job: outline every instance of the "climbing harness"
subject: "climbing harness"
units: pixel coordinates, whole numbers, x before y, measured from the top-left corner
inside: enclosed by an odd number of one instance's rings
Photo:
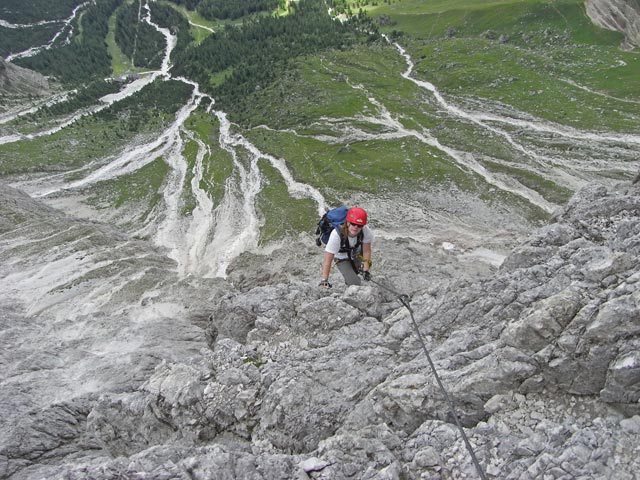
[[[335,259],[334,262],[336,265],[345,261],[348,261],[356,274],[359,274],[359,265],[363,260],[362,254],[356,253],[361,249],[363,236],[362,230],[357,236],[355,245],[351,246],[347,237],[343,236],[338,228],[341,243],[339,253],[347,253],[348,257],[343,259]],[[368,265],[371,265],[370,260]]]
[[[439,387],[448,404],[452,416],[458,429],[460,432],[466,447],[470,455],[476,470],[479,476],[482,480],[486,480],[485,474],[476,457],[473,449],[455,411],[454,405],[442,383],[427,349],[426,344],[419,330],[418,325],[414,317],[413,311],[410,305],[410,296],[397,292],[385,285],[370,278],[369,281],[388,291],[397,296],[398,300],[409,311],[415,333],[421,345]]]
[[[358,234],[356,237],[356,242],[354,246],[350,245],[348,237],[344,236],[338,228],[338,232],[340,236],[341,244],[339,252],[342,253],[347,253],[349,262],[357,275],[358,273],[358,267],[356,263],[356,259],[361,256],[356,253],[361,249],[362,244],[362,240],[364,236],[362,230]],[[357,255],[356,258],[353,257]]]

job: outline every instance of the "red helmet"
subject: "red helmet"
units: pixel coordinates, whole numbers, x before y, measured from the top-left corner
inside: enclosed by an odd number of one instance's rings
[[[367,222],[367,214],[365,210],[359,207],[353,207],[348,210],[346,217],[346,221],[352,224],[360,225],[364,226]]]

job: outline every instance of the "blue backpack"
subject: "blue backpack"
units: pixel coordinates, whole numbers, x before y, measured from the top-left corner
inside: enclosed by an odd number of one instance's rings
[[[356,243],[352,248],[349,244],[347,239],[340,233],[340,227],[346,220],[346,216],[349,208],[345,206],[340,206],[327,211],[318,222],[316,230],[316,246],[326,245],[333,230],[336,228],[340,236],[341,242],[340,252],[344,252],[349,254],[349,259],[352,260],[352,255],[357,252],[361,245],[363,234],[362,229],[358,234]]]

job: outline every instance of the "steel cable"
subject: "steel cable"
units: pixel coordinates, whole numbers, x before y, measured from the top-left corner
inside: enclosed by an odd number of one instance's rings
[[[455,411],[455,407],[442,382],[438,374],[427,348],[414,316],[413,310],[410,305],[410,298],[408,295],[399,293],[375,280],[374,281],[371,277],[369,281],[390,292],[397,296],[402,305],[409,311],[415,333],[421,345],[439,387],[449,407],[452,416],[465,444],[466,448],[470,455],[473,463],[478,474],[482,480],[486,480],[485,474],[477,459],[473,449]]]

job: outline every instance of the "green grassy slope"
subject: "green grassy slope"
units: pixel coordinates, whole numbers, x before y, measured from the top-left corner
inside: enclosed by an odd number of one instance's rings
[[[417,61],[416,75],[432,82],[445,92],[458,95],[471,95],[503,102],[546,119],[589,129],[608,129],[634,132],[637,127],[636,121],[628,121],[628,113],[638,106],[624,101],[640,99],[640,55],[636,52],[623,52],[618,47],[623,35],[595,27],[586,15],[582,1],[574,0],[551,1],[535,0],[504,2],[481,2],[473,1],[433,2],[406,0],[370,9],[370,15],[389,18],[391,24],[382,28],[386,33],[402,32],[401,41]],[[600,93],[590,94],[572,83]]]
[[[348,46],[288,59],[286,70],[278,73],[274,80],[253,89],[241,102],[227,102],[225,110],[238,124],[233,127],[263,152],[285,161],[296,180],[317,187],[331,204],[366,195],[386,195],[407,198],[431,188],[453,189],[495,204],[506,204],[534,221],[549,215],[515,194],[498,190],[481,173],[512,178],[556,205],[565,202],[573,191],[531,167],[532,159],[499,134],[470,121],[447,114],[431,93],[402,76],[408,65],[395,46],[383,39],[370,39]],[[638,107],[640,100],[640,54],[618,49],[622,35],[596,28],[587,17],[581,0],[482,1],[478,0],[402,0],[365,6],[351,2],[353,12],[363,7],[385,34],[404,48],[416,64],[411,77],[432,83],[450,104],[472,111],[507,111],[587,132],[634,133],[640,131]],[[162,82],[97,116],[85,119],[51,136],[0,146],[0,175],[18,175],[29,172],[57,172],[79,168],[125,148],[129,142],[161,131],[171,122],[176,111],[191,93],[191,87],[181,82]],[[218,146],[219,126],[216,117],[199,108],[184,125],[192,136],[183,138],[187,174],[180,212],[187,217],[195,205],[190,186],[198,148],[195,137],[210,146],[205,158],[203,186],[217,206],[224,199],[227,179],[235,175],[232,156]],[[263,220],[262,241],[270,241],[294,231],[311,229],[315,220],[315,203],[291,197],[280,174],[264,159],[258,163],[264,179],[257,206]],[[143,171],[106,182],[85,193],[95,207],[119,209],[128,204],[148,203],[145,215],[162,200],[157,193],[168,171],[161,161],[149,163]],[[115,46],[111,30],[107,38],[115,71],[126,72],[128,61]],[[574,147],[567,140],[550,140],[552,154],[560,158]],[[191,26],[191,48],[197,48],[210,31]],[[35,129],[25,118],[4,127],[25,133]],[[176,11],[206,26],[214,26],[179,7]],[[593,172],[616,178],[619,174],[594,165]],[[526,136],[515,127],[504,127],[517,139]],[[225,82],[225,72],[216,72],[218,83]],[[237,161],[247,162],[246,154],[239,154]],[[476,165],[465,161],[472,152]]]
[[[369,15],[382,20],[381,29],[405,47],[416,65],[412,76],[431,82],[456,104],[487,102],[512,107],[541,119],[589,131],[638,132],[637,103],[640,99],[640,57],[637,52],[622,52],[618,47],[622,35],[596,28],[586,16],[581,1],[429,1],[405,0],[368,8]],[[258,130],[249,137],[263,149],[287,159],[298,179],[318,186],[337,202],[345,193],[411,191],[427,184],[450,183],[489,198],[490,187],[439,151],[409,136],[401,139],[327,143],[298,135],[336,134],[314,120],[324,117],[356,125],[365,131],[382,133],[384,128],[361,119],[366,115],[375,115],[377,107],[367,100],[369,95],[381,102],[402,125],[413,130],[433,129],[444,145],[500,159],[504,162],[483,161],[483,166],[489,171],[507,174],[558,205],[566,201],[573,192],[528,170],[525,159],[499,137],[442,117],[437,106],[425,99],[425,93],[399,75],[407,66],[394,48],[381,41],[343,53],[333,52],[301,60],[287,75],[251,99],[253,122],[282,130],[294,128],[298,134]],[[502,200],[516,205],[522,201],[506,193]],[[528,213],[533,219],[541,213],[527,206]],[[572,147],[558,143],[558,151]]]

